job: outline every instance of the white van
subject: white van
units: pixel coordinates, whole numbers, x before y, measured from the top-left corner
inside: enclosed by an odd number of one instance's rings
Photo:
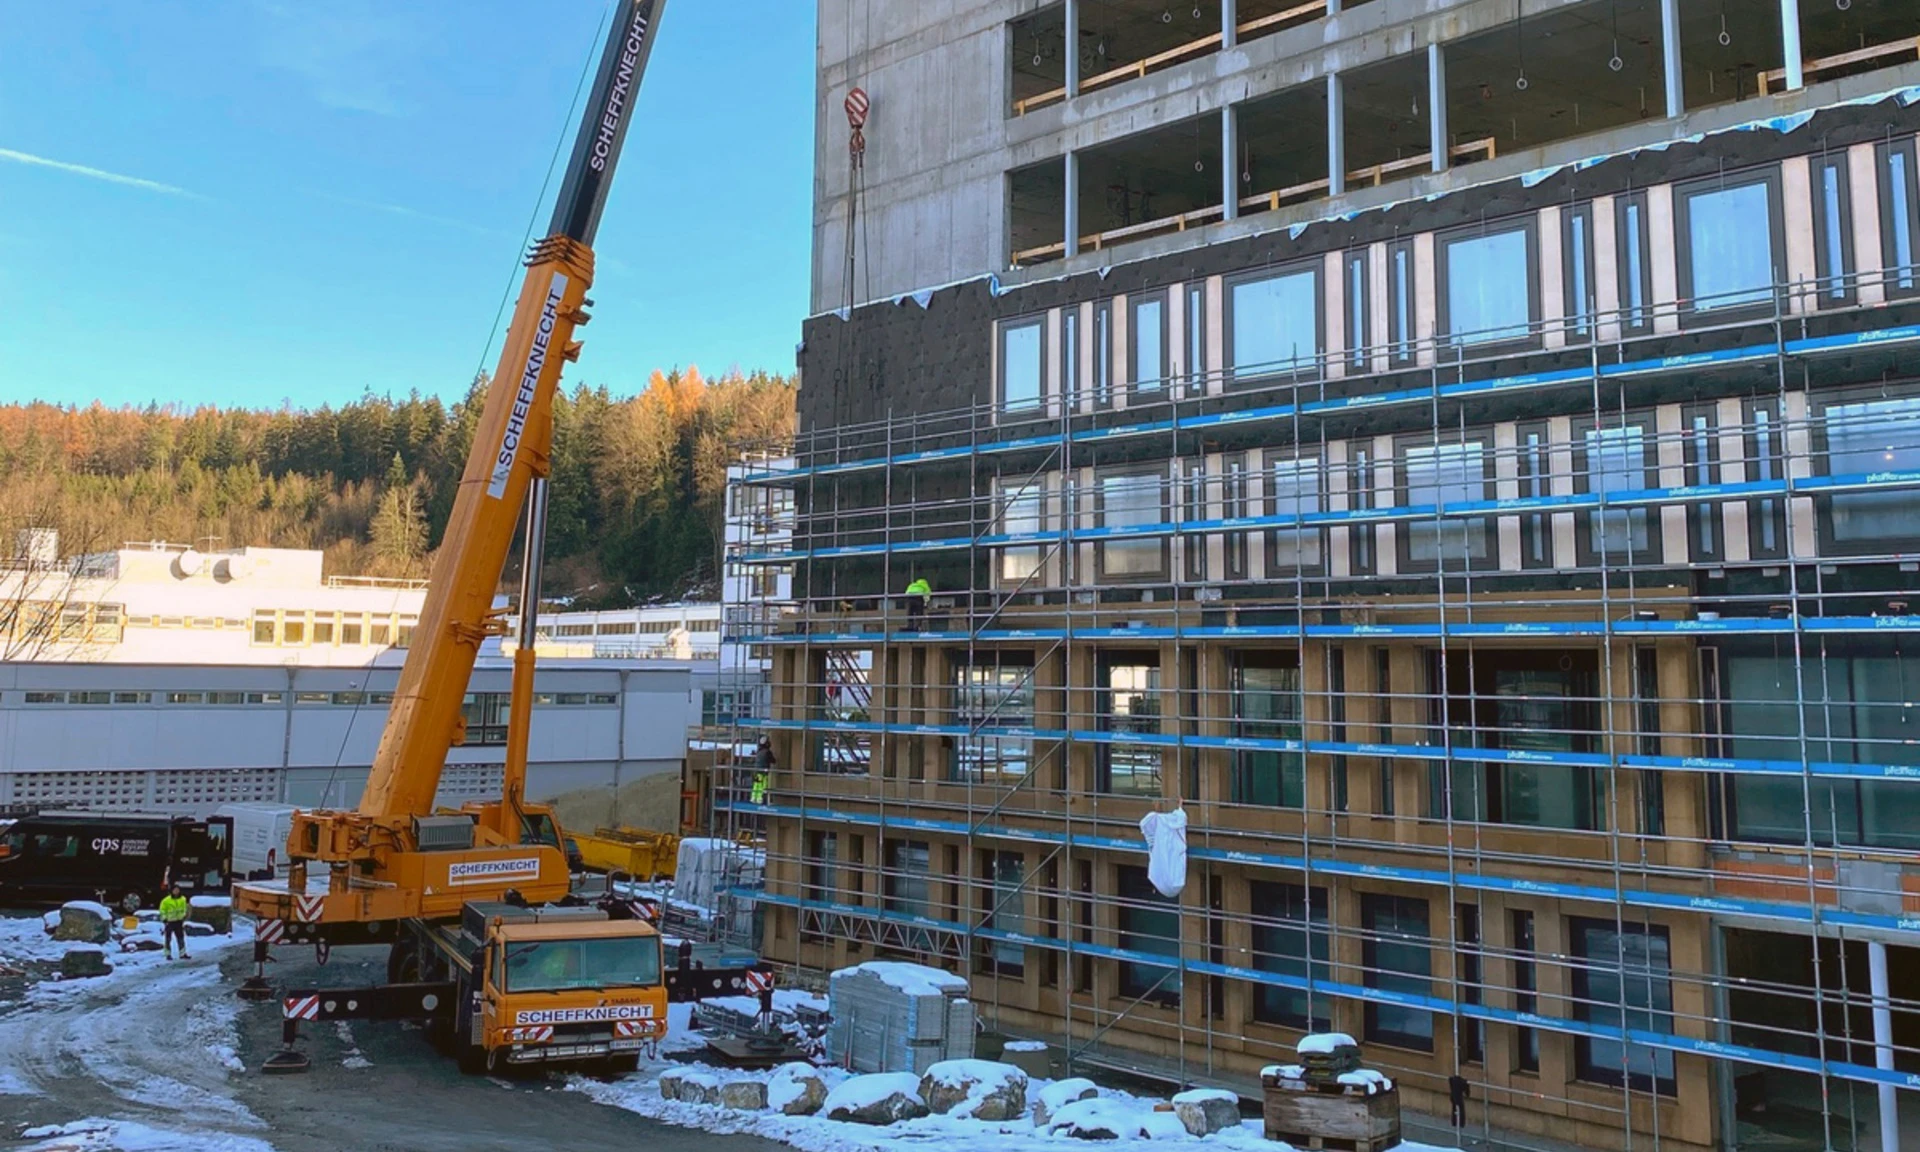
[[[221,805],[215,815],[231,818],[233,831],[232,870],[236,878],[268,878],[269,867],[273,877],[285,877],[288,866],[286,847],[291,830],[291,817],[297,810],[295,806],[264,802],[241,802]]]

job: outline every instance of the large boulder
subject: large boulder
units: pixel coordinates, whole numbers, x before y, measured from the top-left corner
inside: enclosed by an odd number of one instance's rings
[[[1034,1104],[1033,1117],[1036,1127],[1046,1127],[1058,1111],[1070,1104],[1095,1098],[1098,1094],[1097,1086],[1090,1080],[1076,1077],[1056,1081],[1041,1090]]]
[[[120,942],[120,947],[123,952],[160,951],[164,948],[164,939],[158,931],[141,931],[124,936]]]
[[[710,1105],[719,1103],[720,1083],[713,1075],[696,1071],[674,1069],[663,1073],[658,1083],[663,1098],[686,1103]]]
[[[928,1110],[919,1095],[919,1077],[905,1072],[871,1074],[852,1077],[830,1091],[823,1104],[824,1115],[829,1119],[878,1126],[883,1126],[928,1115]]]
[[[218,934],[231,934],[232,917],[231,898],[224,896],[198,895],[190,898],[190,904],[194,920],[205,924]]]
[[[1215,1089],[1196,1089],[1177,1094],[1172,1098],[1173,1110],[1188,1134],[1201,1137],[1238,1127],[1241,1118],[1238,1097],[1232,1092]]]
[[[113,970],[106,960],[104,951],[98,947],[89,946],[71,949],[62,956],[60,970],[62,978],[89,978],[109,975]]]
[[[59,911],[59,921],[54,927],[52,933],[54,940],[104,945],[110,938],[113,918],[109,909],[101,904],[89,901],[75,901],[65,904]]]
[[[983,1060],[960,1059],[934,1063],[919,1083],[919,1094],[932,1113],[989,1121],[1006,1121],[1024,1115],[1029,1077],[1013,1065]]]
[[[788,1116],[809,1116],[819,1112],[829,1094],[825,1081],[814,1067],[803,1062],[793,1062],[776,1069],[767,1081],[766,1105],[774,1110]]]
[[[1087,1140],[1111,1140],[1144,1138],[1147,1134],[1136,1112],[1117,1101],[1093,1098],[1067,1104],[1051,1114],[1046,1130],[1049,1134]]]
[[[767,1085],[762,1081],[742,1079],[721,1084],[718,1091],[718,1103],[725,1108],[743,1111],[760,1111],[766,1109],[768,1093]]]

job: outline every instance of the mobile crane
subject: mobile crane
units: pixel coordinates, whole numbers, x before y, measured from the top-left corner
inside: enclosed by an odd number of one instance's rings
[[[650,924],[586,908],[551,907],[569,897],[570,873],[552,809],[527,802],[525,791],[554,397],[563,363],[579,358],[575,330],[589,320],[594,238],[665,0],[619,0],[546,237],[532,246],[523,283],[394,696],[365,791],[357,809],[297,811],[287,843],[288,878],[235,886],[234,908],[257,920],[255,961],[262,966],[272,943],[312,943],[321,957],[334,945],[389,943],[388,983],[370,989],[289,991],[282,1000],[288,1050],[268,1062],[268,1070],[299,1070],[306,1062],[290,1046],[300,1022],[331,1019],[415,1018],[470,1071],[531,1062],[596,1061],[632,1065],[641,1047],[665,1034],[667,1000],[747,990],[746,970],[670,969],[663,962],[661,937]],[[505,611],[492,605],[524,504],[523,567],[501,798],[436,815],[433,803],[448,750],[463,740],[462,702],[483,639],[506,633]],[[324,867],[324,891],[309,889],[309,872]],[[259,975],[242,994],[272,995]]]

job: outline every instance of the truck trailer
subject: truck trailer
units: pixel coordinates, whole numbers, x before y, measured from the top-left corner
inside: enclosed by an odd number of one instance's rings
[[[179,883],[187,894],[225,894],[231,881],[232,820],[223,817],[201,820],[157,814],[80,812],[45,812],[23,817],[0,832],[0,904],[47,904],[88,898],[127,912],[156,905],[170,884]]]

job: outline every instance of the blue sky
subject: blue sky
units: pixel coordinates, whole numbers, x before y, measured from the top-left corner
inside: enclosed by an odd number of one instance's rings
[[[569,106],[607,6],[601,0],[0,0],[0,401],[280,405],[339,404],[365,392],[457,395],[498,349],[485,347],[557,142],[572,140]],[[657,367],[791,371],[808,289],[815,5],[802,0],[669,0],[598,240],[597,306],[581,361],[566,378],[633,393]]]

